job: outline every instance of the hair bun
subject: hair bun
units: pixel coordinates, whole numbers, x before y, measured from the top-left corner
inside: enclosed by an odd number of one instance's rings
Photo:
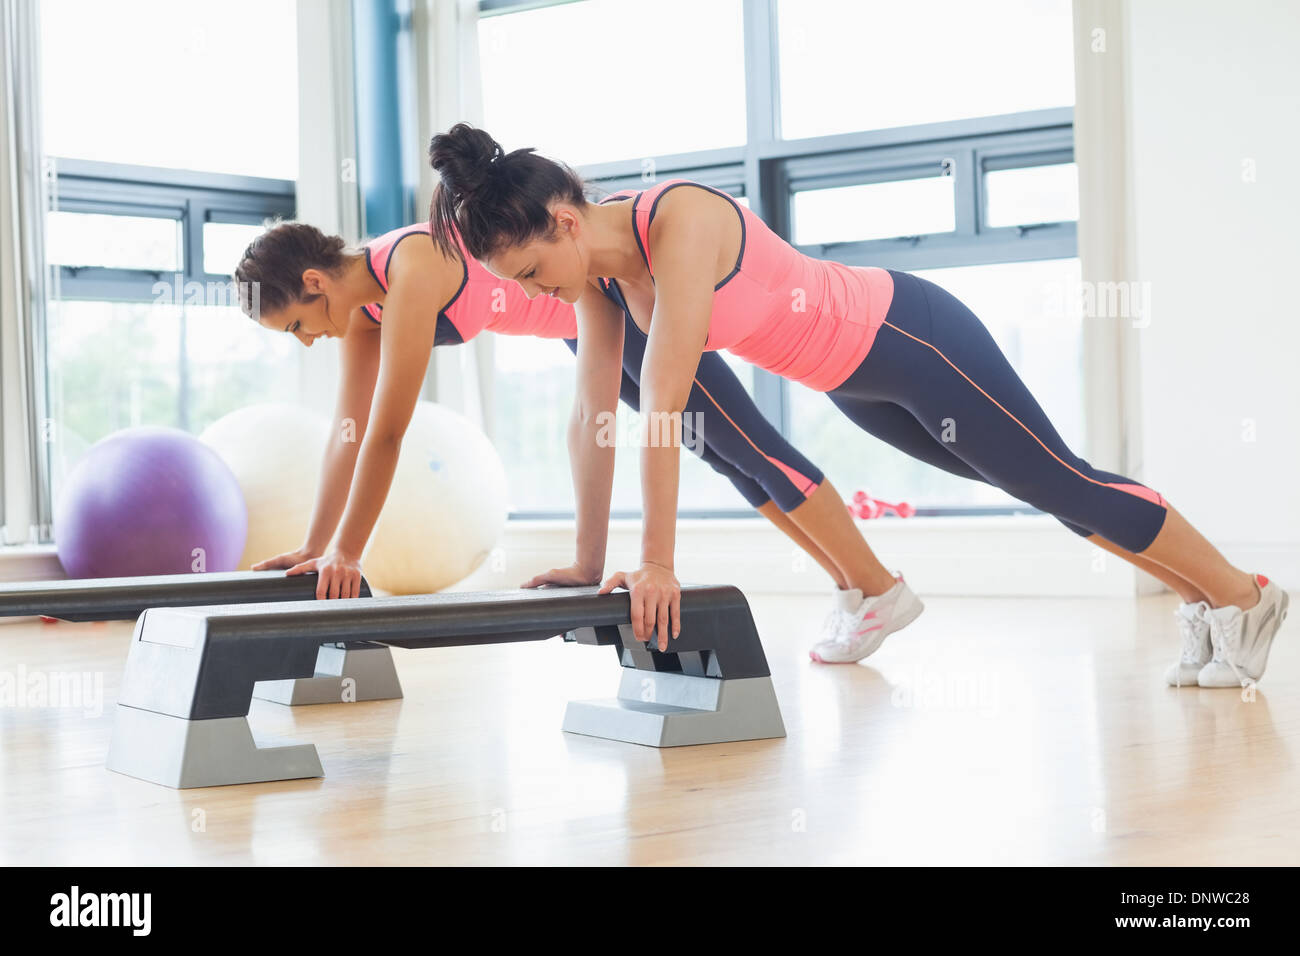
[[[587,204],[582,181],[569,167],[536,154],[531,148],[520,148],[507,153],[486,131],[461,123],[432,138],[429,148],[430,164],[441,176],[434,189],[430,207],[430,233],[439,249],[449,258],[459,257],[463,251],[480,260],[495,250],[553,235],[557,224],[550,207],[557,199],[584,210]]]
[[[499,170],[499,163],[505,154],[499,143],[487,132],[465,123],[458,123],[446,132],[435,135],[430,142],[429,157],[431,165],[439,174],[443,183],[458,200],[472,196],[481,191]]]

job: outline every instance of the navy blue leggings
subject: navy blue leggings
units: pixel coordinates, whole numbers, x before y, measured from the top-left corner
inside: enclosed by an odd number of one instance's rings
[[[749,504],[756,508],[772,501],[785,513],[803,503],[823,480],[822,472],[792,447],[759,411],[735,375],[717,352],[704,352],[685,409],[685,421],[694,425],[694,435],[684,438],[684,443],[715,471],[729,479]],[[621,400],[638,412],[640,401],[639,382],[647,337],[625,313],[623,373],[620,391]],[[566,339],[566,345],[576,353],[576,339]]]
[[[1055,517],[1077,534],[1086,536],[1094,533],[1134,553],[1143,552],[1158,535],[1168,511],[1162,496],[1126,477],[1101,471],[1070,451],[982,323],[966,306],[940,287],[920,277],[890,270],[894,280],[894,295],[886,317],[864,362],[844,383],[827,394],[833,403],[861,428],[910,455],[953,474],[989,483]]]

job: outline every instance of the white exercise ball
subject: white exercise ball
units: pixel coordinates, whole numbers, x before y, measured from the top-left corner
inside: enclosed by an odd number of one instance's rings
[[[416,594],[436,592],[464,579],[481,565],[500,539],[506,521],[507,483],[501,459],[485,435],[465,417],[440,405],[423,401],[417,405],[402,442],[397,469],[382,512],[363,556],[362,573],[373,587],[392,594]]]
[[[331,425],[328,419],[308,408],[287,403],[262,403],[244,407],[222,417],[202,432],[199,439],[214,449],[235,474],[244,495],[248,513],[248,535],[238,569],[246,570],[259,561],[299,548],[304,542],[315,503],[326,440]]]

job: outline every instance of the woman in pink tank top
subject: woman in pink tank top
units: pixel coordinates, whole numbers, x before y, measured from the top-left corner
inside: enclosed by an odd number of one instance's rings
[[[634,323],[648,334],[642,380],[643,416],[649,423],[681,413],[696,365],[712,350],[725,349],[776,374],[824,393],[856,424],[919,459],[972,479],[985,481],[1058,518],[1067,528],[1157,576],[1184,598],[1184,654],[1168,674],[1171,683],[1186,683],[1190,667],[1202,687],[1257,678],[1285,607],[1285,594],[1263,577],[1233,567],[1159,493],[1129,478],[1097,469],[1069,450],[976,315],[937,285],[907,273],[817,260],[801,254],[726,194],[694,182],[672,180],[597,205],[584,201],[581,181],[566,167],[523,149],[507,154],[486,132],[461,124],[432,139],[430,161],[443,178],[434,197],[433,238],[444,250],[459,242],[497,276],[518,281],[528,295],[549,294],[575,304],[579,331],[579,403],[589,423],[614,403],[624,327],[605,292],[616,288]],[[865,599],[848,614],[839,636],[812,649],[813,659],[829,662],[860,660],[919,612],[919,601],[878,563],[853,528],[830,481],[824,481],[789,517],[830,556]],[[641,444],[644,530],[640,567],[610,576],[602,587],[630,589],[633,628],[641,641],[657,636],[661,651],[678,629],[679,586],[673,570],[678,476],[678,448],[647,435]],[[600,514],[606,509],[613,450],[600,447],[590,426],[579,459],[579,554],[591,547]]]
[[[254,569],[287,568],[290,574],[318,571],[317,598],[347,598],[359,596],[362,552],[383,508],[396,468],[401,440],[419,397],[432,349],[439,336],[455,332],[444,304],[454,304],[468,282],[466,261],[454,251],[446,254],[413,230],[401,230],[380,238],[373,249],[349,251],[343,240],[303,223],[280,223],[251,242],[234,273],[246,313],[264,327],[293,334],[307,347],[321,337],[340,339],[339,415],[356,421],[360,441],[328,443],[316,504],[304,544],[300,549],[262,561]],[[387,334],[380,336],[381,308],[386,314]],[[430,303],[437,303],[437,321],[429,322]]]

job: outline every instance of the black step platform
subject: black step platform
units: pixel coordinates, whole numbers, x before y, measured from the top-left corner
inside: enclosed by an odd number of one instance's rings
[[[81,622],[137,619],[147,608],[157,608],[315,600],[317,574],[313,573],[289,576],[282,570],[261,571],[209,572],[169,575],[0,583],[0,617],[29,616],[39,615],[72,622]],[[369,585],[363,578],[360,590],[362,599],[371,597]]]
[[[174,787],[196,787],[323,775],[314,745],[258,749],[246,722],[255,683],[311,676],[321,646],[359,642],[407,648],[428,648],[543,640],[560,635],[570,642],[614,646],[624,670],[618,699],[569,703],[564,730],[661,747],[785,736],[763,649],[743,594],[732,587],[683,587],[681,596],[682,630],[664,654],[636,641],[630,628],[628,593],[598,594],[596,588],[525,590],[146,610],[137,623],[125,671],[109,758],[109,769]]]

